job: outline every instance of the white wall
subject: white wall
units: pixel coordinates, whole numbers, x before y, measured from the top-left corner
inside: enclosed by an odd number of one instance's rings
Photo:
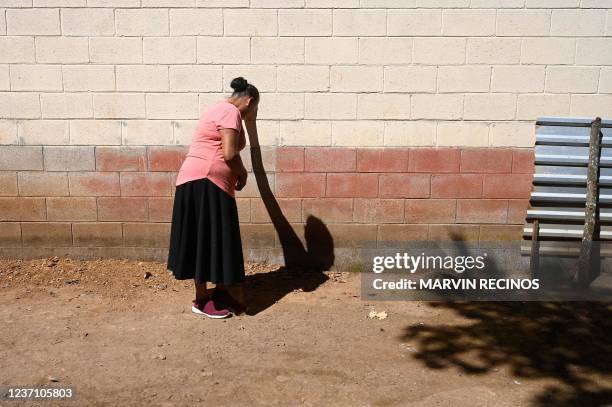
[[[241,74],[263,91],[260,113],[262,145],[364,146],[531,146],[533,142],[533,120],[540,115],[612,117],[612,1],[600,0],[223,0],[3,0],[0,4],[0,144],[89,145],[127,145],[188,144],[201,108],[228,92],[230,79]]]

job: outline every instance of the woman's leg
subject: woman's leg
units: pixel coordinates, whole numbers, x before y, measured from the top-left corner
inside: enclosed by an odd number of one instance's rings
[[[248,307],[246,303],[244,292],[244,283],[238,283],[230,285],[220,284],[216,284],[214,290],[218,296],[218,300],[233,309],[236,314],[241,314],[247,311]]]
[[[196,302],[200,304],[204,304],[204,302],[210,298],[211,294],[208,288],[207,287],[207,282],[202,282],[204,283],[199,284],[194,280],[195,284],[196,294]]]
[[[233,285],[217,284],[215,287],[216,290],[221,291],[228,293],[238,301],[242,305],[246,305],[244,290],[244,283],[240,283],[232,284]]]
[[[246,299],[244,289],[244,283],[242,282],[232,286],[234,293],[235,294],[233,294],[236,299],[241,305],[246,306]]]

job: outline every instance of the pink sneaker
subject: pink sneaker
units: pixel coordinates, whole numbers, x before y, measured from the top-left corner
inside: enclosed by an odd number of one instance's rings
[[[212,297],[220,307],[226,308],[235,315],[240,315],[247,312],[247,305],[242,304],[232,297],[227,290],[214,290],[212,296]]]
[[[193,301],[192,308],[192,312],[199,315],[204,315],[209,318],[218,319],[229,318],[232,314],[227,308],[223,308],[218,305],[212,300],[207,300],[203,306],[197,302]]]

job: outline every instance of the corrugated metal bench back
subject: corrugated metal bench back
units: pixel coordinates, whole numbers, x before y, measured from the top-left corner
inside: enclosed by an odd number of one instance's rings
[[[524,229],[522,251],[526,253],[530,253],[534,219],[539,221],[540,254],[577,256],[579,252],[579,243],[583,233],[585,213],[587,167],[588,169],[590,126],[593,118],[575,118],[539,117],[536,122],[535,168],[532,191]],[[602,137],[599,180],[599,233],[595,240],[612,240],[612,119],[602,119]]]

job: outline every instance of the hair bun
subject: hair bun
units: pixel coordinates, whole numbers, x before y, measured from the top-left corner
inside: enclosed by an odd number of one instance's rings
[[[237,77],[232,80],[230,85],[232,89],[237,92],[242,92],[246,90],[247,88],[248,83],[246,79],[242,77]]]

